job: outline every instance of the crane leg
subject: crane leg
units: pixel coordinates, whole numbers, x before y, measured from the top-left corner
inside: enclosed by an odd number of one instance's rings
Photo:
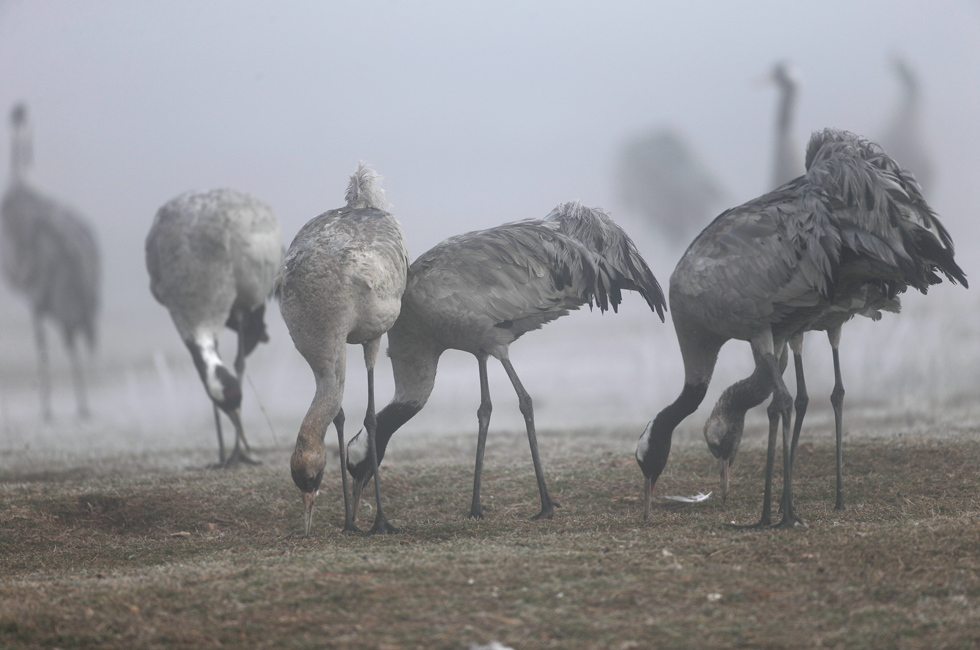
[[[34,318],[35,340],[38,357],[39,390],[43,422],[49,423],[52,421],[50,378],[48,350],[41,314],[35,313]]]
[[[346,461],[346,447],[344,434],[345,416],[342,406],[333,420],[334,425],[337,430],[341,471],[345,513],[345,522],[341,533],[345,535],[360,531],[355,524],[356,512],[352,512],[352,505],[350,502],[348,487]]]
[[[809,400],[805,382],[802,354],[802,334],[798,337],[794,337],[792,344],[794,356],[794,364],[797,383],[797,391],[794,403],[795,411],[795,417],[790,454],[790,461],[794,468],[797,448],[802,425],[807,409]],[[786,513],[786,495],[784,492],[779,511]]]
[[[222,429],[219,410],[217,405],[213,404],[213,409],[216,428],[219,447],[219,462],[218,467],[224,467],[226,462],[225,450],[223,440]]]
[[[839,360],[839,341],[840,331],[837,327],[836,340],[831,332],[827,332],[831,339],[835,376],[835,385],[831,394],[831,402],[834,409],[835,419],[836,459],[836,495],[835,510],[844,510],[842,470],[843,459],[842,454],[842,423],[844,391]]]
[[[519,400],[520,409],[525,419],[529,443],[542,506],[541,511],[531,520],[549,519],[553,517],[555,508],[561,508],[560,504],[553,502],[549,496],[538,451],[533,415],[533,404],[530,396],[524,388],[509,359],[505,356],[501,361],[517,393]]]
[[[479,426],[476,455],[472,501],[469,518],[482,519],[484,515],[480,497],[482,470],[486,440],[492,408],[489,390],[487,370],[487,354],[482,353],[477,356],[479,368],[481,395],[481,402],[477,412]]]
[[[364,423],[369,437],[369,447],[374,473],[374,481],[376,500],[376,519],[368,534],[382,534],[397,533],[402,532],[390,524],[383,513],[382,508],[380,485],[380,478],[378,467],[376,440],[376,431],[377,425],[375,409],[374,388],[374,365],[380,344],[380,338],[364,344],[364,354],[367,367],[368,389],[368,405]]]
[[[83,370],[79,353],[73,337],[68,337],[66,342],[70,360],[74,387],[76,396],[78,417],[84,420],[88,419],[91,414],[89,408]]]

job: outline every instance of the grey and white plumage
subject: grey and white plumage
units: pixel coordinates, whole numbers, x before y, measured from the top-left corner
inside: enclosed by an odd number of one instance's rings
[[[601,311],[618,308],[624,289],[639,292],[663,320],[664,296],[654,276],[629,237],[603,211],[573,202],[560,205],[544,219],[517,221],[486,230],[451,237],[420,256],[411,266],[400,316],[387,335],[396,391],[390,403],[378,414],[377,457],[380,463],[393,432],[423,408],[433,388],[438,361],[445,349],[456,349],[472,353],[478,360],[481,388],[481,404],[478,410],[479,429],[471,517],[483,517],[480,496],[483,451],[492,407],[489,394],[486,362],[490,355],[500,360],[517,393],[525,421],[542,507],[535,519],[552,517],[555,504],[550,498],[539,459],[531,398],[523,387],[509,359],[509,347],[517,338],[586,304],[598,306]],[[348,445],[348,466],[354,478],[354,491],[357,496],[375,471],[369,463],[363,437],[359,434]]]
[[[188,348],[206,391],[213,403],[221,466],[254,461],[247,455],[248,447],[240,417],[241,383],[246,357],[261,342],[269,341],[264,321],[265,308],[283,253],[281,229],[273,211],[267,204],[245,193],[228,189],[187,192],[167,202],[157,212],[145,242],[146,261],[152,295],[168,309],[180,337]],[[233,375],[217,352],[220,333],[226,326],[237,333],[238,343]],[[219,409],[232,421],[236,434],[235,448],[230,456],[225,455]]]
[[[625,205],[638,212],[674,246],[686,245],[694,235],[704,227],[723,205],[727,193],[713,174],[701,163],[687,139],[674,129],[666,128],[630,141],[622,151],[617,175],[620,195]]]
[[[82,335],[91,351],[96,346],[96,321],[100,300],[100,262],[98,246],[92,228],[80,214],[41,193],[29,182],[29,172],[33,161],[31,131],[25,105],[19,103],[12,111],[12,173],[3,199],[0,223],[0,264],[10,286],[28,300],[31,306],[38,354],[42,415],[48,421],[51,417],[49,368],[43,321],[50,319],[60,328],[71,360],[78,412],[83,418],[89,414],[83,374],[76,344],[77,338]]]
[[[918,76],[907,61],[901,57],[896,56],[891,59],[891,65],[901,86],[901,99],[889,126],[880,136],[879,142],[899,164],[913,173],[924,193],[928,194],[933,189],[934,175],[934,165],[926,143],[922,121],[922,95],[921,84]]]
[[[316,380],[316,393],[300,428],[290,464],[293,480],[304,496],[304,531],[309,535],[314,505],[326,463],[325,432],[331,421],[337,428],[345,512],[344,532],[356,531],[348,496],[345,462],[343,398],[347,344],[362,344],[368,378],[368,410],[365,421],[370,444],[375,428],[373,373],[381,336],[392,326],[399,314],[410,261],[401,227],[389,210],[376,172],[362,163],[351,177],[346,196],[347,206],[317,216],[300,229],[286,253],[274,286],[280,308],[296,348],[308,362]],[[372,533],[395,532],[382,513],[380,489],[376,482],[376,518]]]
[[[685,365],[685,383],[680,397],[649,424],[637,444],[637,458],[645,477],[645,517],[649,512],[649,496],[668,459],[672,431],[703,399],[721,346],[729,339],[749,340],[757,365],[753,375],[723,392],[713,417],[721,416],[721,426],[706,431],[709,447],[717,457],[732,456],[737,448],[744,412],[772,393],[766,487],[761,525],[769,525],[775,438],[780,417],[783,421],[784,459],[784,526],[797,523],[791,497],[792,469],[789,424],[792,401],[781,377],[785,342],[809,329],[832,326],[863,310],[883,308],[909,286],[923,292],[945,278],[966,285],[965,275],[954,260],[952,239],[936,215],[925,202],[913,177],[901,168],[875,144],[847,132],[828,129],[814,134],[806,153],[807,174],[763,196],[723,213],[699,235],[679,262],[670,280],[670,305]]]

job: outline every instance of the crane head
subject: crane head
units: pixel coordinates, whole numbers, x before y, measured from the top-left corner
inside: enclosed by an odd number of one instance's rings
[[[369,441],[367,435],[362,428],[347,444],[347,468],[352,477],[352,517],[356,522],[362,492],[373,476],[373,468],[369,453]]]
[[[294,482],[302,493],[304,505],[304,535],[309,536],[311,528],[315,501],[323,476],[323,465],[317,472],[313,473],[303,467],[295,460],[291,460],[291,472]],[[295,451],[292,457],[296,457]]]
[[[737,453],[744,429],[744,413],[739,417],[730,417],[716,407],[704,426],[704,435],[709,449],[714,457],[718,459],[721,485],[722,501],[726,500],[729,487],[731,467]]]

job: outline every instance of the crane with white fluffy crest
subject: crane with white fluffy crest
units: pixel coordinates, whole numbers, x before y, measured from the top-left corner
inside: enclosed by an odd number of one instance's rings
[[[347,206],[318,215],[301,228],[288,249],[275,283],[275,294],[279,298],[281,312],[296,347],[309,364],[316,382],[315,396],[302,423],[290,463],[292,478],[304,497],[304,533],[309,536],[315,500],[321,484],[326,461],[325,434],[330,421],[337,429],[345,513],[344,534],[356,531],[347,486],[342,404],[346,367],[346,344],[362,344],[368,380],[368,404],[365,422],[371,451],[375,448],[374,367],[382,335],[392,326],[399,314],[410,261],[399,222],[390,212],[378,174],[362,162],[350,179],[346,194]],[[371,534],[396,532],[382,512],[380,486],[375,482],[377,512]],[[378,458],[373,452],[369,454],[376,469]]]
[[[720,214],[694,241],[676,267],[670,281],[670,304],[685,367],[685,382],[680,396],[647,425],[637,444],[636,458],[644,475],[644,519],[649,515],[651,491],[667,463],[673,429],[702,402],[721,346],[731,338],[750,342],[757,366],[752,376],[726,389],[720,397],[705,432],[711,452],[723,462],[731,459],[740,441],[745,410],[774,393],[769,409],[769,438],[763,511],[758,527],[771,525],[771,487],[777,428],[782,418],[784,479],[782,528],[799,524],[792,502],[792,455],[789,427],[793,402],[782,379],[784,343],[808,329],[831,328],[863,310],[887,308],[909,286],[924,292],[945,278],[967,285],[965,274],[955,262],[952,240],[936,214],[925,202],[913,177],[901,168],[874,143],[848,132],[828,129],[812,134],[806,155],[807,174],[753,201]]]
[[[158,210],[145,242],[146,261],[152,295],[168,309],[178,333],[188,349],[213,407],[219,447],[219,467],[229,467],[242,463],[253,464],[240,416],[245,359],[259,343],[269,341],[264,320],[265,304],[271,295],[272,284],[283,255],[282,238],[279,223],[270,207],[259,199],[234,189],[186,192],[169,201]],[[237,332],[237,351],[232,375],[218,353],[219,336],[225,327]],[[234,451],[226,457],[219,410],[224,412],[233,424],[236,434]]]
[[[83,419],[89,415],[84,376],[76,344],[77,337],[82,336],[92,351],[96,342],[96,320],[100,299],[100,261],[96,238],[83,216],[39,192],[29,181],[29,172],[33,161],[31,129],[25,104],[17,104],[11,112],[12,138],[11,175],[0,210],[0,264],[10,286],[30,302],[38,357],[39,387],[42,416],[46,422],[51,420],[50,375],[44,321],[50,319],[60,327],[70,359],[78,413]]]
[[[395,431],[423,408],[433,388],[439,358],[445,350],[454,349],[472,353],[478,362],[482,401],[477,412],[479,427],[470,518],[483,518],[480,491],[484,450],[492,408],[487,377],[487,360],[491,355],[501,362],[517,394],[524,419],[541,501],[541,511],[531,519],[551,519],[558,504],[550,498],[538,452],[532,399],[523,386],[509,358],[509,346],[521,336],[586,304],[617,311],[624,289],[639,292],[663,321],[664,296],[653,274],[626,233],[601,210],[572,202],[560,205],[543,220],[524,220],[449,238],[419,257],[411,266],[401,314],[387,335],[396,391],[393,400],[378,414],[377,461],[382,460],[388,442]],[[355,516],[361,490],[376,472],[360,433],[348,443],[348,467],[354,479]]]

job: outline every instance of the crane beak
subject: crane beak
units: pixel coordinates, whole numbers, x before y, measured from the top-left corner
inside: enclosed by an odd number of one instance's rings
[[[722,501],[725,502],[727,498],[729,487],[731,468],[731,462],[727,459],[719,459],[719,463],[721,486],[721,491]]]
[[[309,538],[311,529],[314,507],[317,492],[303,492],[304,508],[304,535]]]
[[[643,520],[646,521],[648,518],[651,506],[651,501],[653,489],[655,484],[651,476],[644,476],[644,491],[643,489],[644,504]]]

